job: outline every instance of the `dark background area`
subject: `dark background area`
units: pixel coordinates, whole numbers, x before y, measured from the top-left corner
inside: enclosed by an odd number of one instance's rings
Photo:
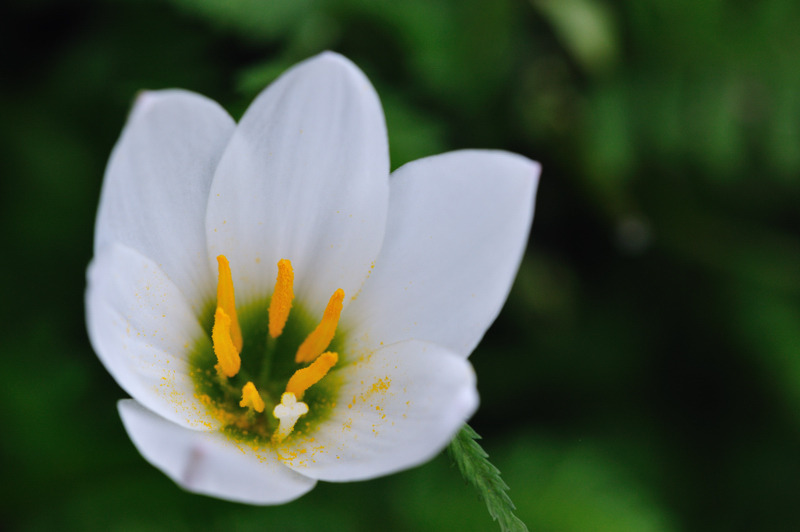
[[[93,224],[104,167],[137,90],[182,87],[216,99],[237,118],[257,93],[287,67],[326,48],[341,52],[358,64],[373,81],[386,109],[393,169],[409,160],[453,149],[476,147],[510,149],[542,162],[544,168],[531,242],[508,305],[471,358],[478,375],[482,404],[472,423],[507,482],[519,515],[533,531],[796,530],[800,523],[800,201],[800,3],[786,1],[416,0],[163,0],[34,1],[5,3],[0,10],[0,225],[3,229],[0,418],[0,528],[8,530],[493,530],[496,526],[445,455],[418,469],[355,485],[323,483],[299,501],[278,507],[248,507],[184,493],[139,456],[124,432],[114,404],[123,394],[89,347],[83,316],[84,274],[91,255]]]

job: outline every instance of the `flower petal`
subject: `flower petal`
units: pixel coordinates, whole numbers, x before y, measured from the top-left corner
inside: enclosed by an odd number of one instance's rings
[[[134,250],[120,244],[111,244],[103,249],[94,259],[88,270],[88,286],[86,300],[87,321],[90,339],[101,361],[123,389],[146,407],[166,418],[185,427],[202,430],[216,429],[220,423],[206,414],[206,409],[195,396],[194,386],[189,375],[188,355],[202,341],[208,342],[208,335],[204,333],[194,313],[177,287],[156,264]]]
[[[392,175],[389,216],[384,244],[373,272],[343,319],[353,338],[368,350],[406,339],[418,339],[438,343],[466,357],[470,354],[498,314],[509,292],[526,244],[533,215],[536,186],[540,169],[538,164],[524,157],[506,152],[469,150],[448,153],[415,161],[396,170]]]
[[[183,90],[164,90],[140,95],[109,161],[102,191],[95,233],[95,254],[111,243],[116,242],[129,246],[155,262],[193,304],[200,305],[213,295],[214,276],[208,265],[205,235],[205,214],[211,180],[218,161],[235,125],[229,115],[216,103],[202,96]]]
[[[292,68],[267,88],[253,103],[243,117],[218,167],[209,199],[207,227],[211,259],[222,253],[230,260],[238,297],[261,297],[272,293],[279,259],[290,259],[295,272],[295,295],[313,315],[321,314],[333,291],[341,287],[348,296],[358,291],[379,251],[384,232],[388,198],[388,147],[384,120],[378,97],[366,77],[348,60],[334,53],[324,53]]]
[[[436,345],[417,341],[409,341],[386,347],[350,365],[345,366],[326,377],[342,379],[336,406],[312,434],[291,436],[277,451],[286,465],[304,475],[321,480],[344,481],[367,479],[398,471],[427,461],[444,448],[477,407],[478,401],[474,373],[469,363],[460,356]]]
[[[268,455],[255,451],[246,445],[238,445],[221,433],[192,431],[178,426],[146,409],[133,400],[123,400],[118,403],[118,409],[127,432],[142,456],[186,490],[232,501],[253,504],[278,504],[288,502],[310,491],[315,486],[316,481],[298,474],[286,467],[272,454]]]

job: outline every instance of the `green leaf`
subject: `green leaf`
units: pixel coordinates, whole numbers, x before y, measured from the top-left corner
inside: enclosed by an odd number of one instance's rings
[[[488,460],[488,455],[476,441],[482,438],[466,423],[448,446],[448,454],[454,460],[466,481],[474,487],[484,501],[490,514],[494,520],[498,522],[502,531],[519,532],[527,532],[527,527],[513,512],[516,508],[507,493],[508,487],[501,477],[500,471]]]

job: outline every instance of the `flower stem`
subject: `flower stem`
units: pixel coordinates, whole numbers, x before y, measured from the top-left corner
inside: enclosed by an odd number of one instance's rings
[[[272,371],[273,356],[276,348],[277,340],[268,335],[265,337],[265,346],[263,360],[262,358],[260,371],[258,377],[258,382],[266,385],[269,381]]]

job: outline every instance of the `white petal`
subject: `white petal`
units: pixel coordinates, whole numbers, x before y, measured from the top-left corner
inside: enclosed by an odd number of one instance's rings
[[[132,400],[122,400],[117,405],[126,430],[143,457],[186,490],[232,501],[253,504],[278,504],[288,502],[310,491],[317,482],[294,472],[278,461],[273,452],[256,451],[244,444],[237,444],[219,432],[197,432],[180,427],[156,415]]]
[[[215,279],[208,265],[205,235],[205,213],[213,172],[236,124],[217,103],[201,96],[180,89],[144,93],[139,97],[110,159],[106,172],[96,226],[95,247],[96,255],[106,245],[116,242],[129,246],[155,262],[194,305],[199,305],[214,294]]]
[[[230,261],[239,302],[241,298],[269,295],[274,286],[279,258],[291,259],[295,274],[295,295],[311,312],[320,315],[332,293],[340,287],[350,296],[359,289],[382,244],[388,200],[388,149],[384,120],[378,97],[365,75],[346,59],[332,53],[324,53],[294,67],[269,86],[254,102],[243,117],[218,167],[209,199],[207,226],[211,260],[224,253]]]
[[[448,153],[415,161],[400,168],[392,174],[389,216],[384,244],[373,272],[355,301],[351,303],[343,319],[353,338],[368,349],[407,339],[418,339],[437,343],[465,356],[469,355],[498,314],[510,290],[525,248],[532,219],[540,165],[521,156],[505,152],[468,150]]]
[[[155,264],[133,249],[117,244],[111,244],[103,249],[94,259],[89,268],[86,304],[88,331],[94,348],[104,365],[123,389],[143,405],[171,421],[193,429],[206,430],[217,428],[218,422],[206,414],[205,408],[195,396],[194,384],[189,376],[188,353],[200,342],[209,342],[192,310],[179,290]]]
[[[351,365],[345,366],[325,378],[341,378],[343,383],[330,417],[324,420],[313,433],[288,438],[285,446],[279,448],[279,455],[289,467],[309,477],[332,481],[349,481],[377,477],[423,463],[442,450],[476,409],[478,402],[474,372],[468,362],[458,355],[438,346],[422,342],[408,341],[384,348]]]

